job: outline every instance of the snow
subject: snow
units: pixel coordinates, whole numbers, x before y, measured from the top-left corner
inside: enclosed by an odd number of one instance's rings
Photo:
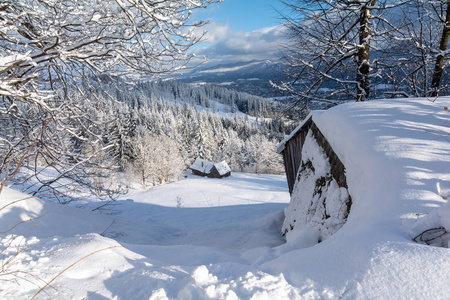
[[[338,232],[323,242],[313,247],[290,252],[263,265],[272,272],[283,272],[289,283],[302,287],[305,280],[312,280],[320,297],[369,298],[429,298],[442,299],[447,298],[450,288],[443,278],[448,278],[450,267],[450,254],[448,249],[426,246],[411,241],[417,233],[429,229],[425,221],[434,212],[447,216],[445,209],[447,201],[440,196],[437,187],[438,182],[450,183],[450,147],[448,139],[450,115],[443,108],[449,104],[450,98],[441,98],[432,102],[426,99],[396,99],[344,104],[324,112],[314,113],[313,119],[327,139],[345,166],[349,190],[353,203],[347,222]]]
[[[327,157],[322,148],[318,145],[311,132],[309,132],[305,140],[304,146],[302,150],[302,163],[298,175],[301,178],[295,183],[289,207],[285,211],[286,217],[282,227],[282,232],[287,233],[292,230],[295,231],[301,230],[309,236],[311,232],[316,238],[316,243],[325,240],[339,230],[346,221],[347,213],[346,209],[347,205],[350,200],[347,190],[338,186],[338,184],[331,174],[331,167]]]
[[[318,232],[308,227],[296,228],[283,238],[280,233],[289,197],[284,176],[236,173],[225,179],[209,179],[188,175],[180,181],[142,191],[135,190],[101,210],[91,211],[104,203],[95,201],[73,202],[65,206],[34,198],[14,203],[0,210],[0,230],[5,231],[19,222],[37,218],[0,235],[4,265],[11,258],[11,263],[5,266],[12,275],[1,274],[0,299],[29,299],[46,283],[56,279],[39,294],[37,298],[193,299],[447,299],[449,294],[450,254],[445,234],[431,246],[418,239],[412,240],[427,230],[441,227],[450,232],[450,209],[448,203],[450,180],[450,113],[442,108],[450,105],[450,98],[439,98],[432,102],[426,99],[396,99],[344,104],[326,111],[313,113],[312,117],[346,168],[347,181],[353,204],[346,223],[335,233],[318,244]],[[5,187],[0,197],[1,206],[29,196]],[[19,274],[27,279],[14,281],[13,274]],[[309,141],[305,148],[315,149]],[[321,153],[311,150],[314,157]]]
[[[227,86],[234,84],[234,82],[230,81],[232,82],[221,82],[220,85]]]
[[[28,279],[39,278],[37,285],[42,286],[64,269],[89,254],[105,249],[84,259],[60,275],[52,284],[55,289],[48,287],[40,294],[41,298],[110,298],[157,299],[162,297],[185,299],[223,298],[236,299],[249,298],[257,293],[274,295],[295,289],[281,277],[268,274],[252,266],[241,254],[257,249],[269,249],[285,242],[279,233],[283,215],[282,211],[290,199],[284,176],[235,173],[230,177],[222,179],[211,179],[190,175],[180,181],[143,191],[139,190],[132,191],[121,199],[104,208],[101,212],[91,210],[105,203],[101,202],[76,203],[62,205],[35,198],[24,200],[9,206],[0,212],[0,230],[11,227],[20,220],[47,214],[35,221],[20,225],[11,232],[1,235],[1,245],[6,247],[12,238],[30,247],[19,254],[15,260],[14,268],[29,272]],[[20,285],[10,282],[2,283],[0,298],[14,299],[31,298],[39,289],[30,282],[20,281]],[[0,196],[0,204],[9,203],[29,196],[6,187]],[[11,245],[9,255],[14,255],[17,248]],[[266,289],[266,282],[271,283],[270,291]],[[247,253],[248,259],[252,259],[253,255]],[[78,208],[69,205],[84,206]]]
[[[233,119],[237,116],[243,120],[248,120],[249,124],[254,124],[258,119],[259,125],[263,121],[267,122],[271,120],[271,118],[265,118],[261,117],[257,118],[258,117],[251,116],[242,112],[232,108],[230,105],[224,104],[214,100],[209,100],[210,104],[210,107],[207,107],[199,105],[195,105],[196,111],[204,111],[217,114],[221,118]],[[234,109],[237,112],[232,113]],[[181,104],[185,102],[180,101]]]
[[[447,199],[450,197],[450,182],[438,182],[437,185],[437,190],[439,194],[442,198]]]
[[[209,174],[214,164],[211,162],[200,158],[196,158],[195,162],[191,165],[190,169],[195,170],[201,172],[205,174]]]
[[[201,172],[205,174],[210,174],[213,167],[215,167],[218,172],[221,176],[231,172],[231,170],[227,163],[224,161],[217,163],[212,162],[199,158],[197,158],[193,164],[190,168],[190,169],[195,170]]]
[[[217,170],[220,175],[224,175],[230,172],[231,172],[231,170],[227,163],[224,161],[223,161],[219,163],[215,163],[214,166],[215,166]]]
[[[394,86],[391,84],[377,84],[374,88],[377,90],[394,90]]]
[[[257,65],[261,63],[260,61],[254,61],[256,62],[251,62],[247,64],[239,66],[229,67],[224,67],[218,66],[218,67],[213,69],[203,70],[199,71],[200,74],[207,73],[229,72],[232,72],[237,71],[241,69],[246,68]]]

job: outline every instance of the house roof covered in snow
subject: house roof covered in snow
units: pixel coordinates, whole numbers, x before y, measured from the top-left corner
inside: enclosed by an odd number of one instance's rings
[[[198,171],[206,174],[210,173],[212,166],[213,168],[214,163],[200,158],[197,158],[193,164],[191,165],[190,169]]]
[[[195,170],[201,172],[205,174],[210,174],[213,167],[215,167],[215,168],[221,176],[231,172],[231,170],[227,163],[224,161],[217,163],[212,162],[199,158],[197,158],[193,164],[190,168],[190,169]]]
[[[221,176],[226,174],[230,172],[231,172],[231,170],[227,163],[224,161],[223,161],[219,163],[215,163],[214,165],[217,170]]]

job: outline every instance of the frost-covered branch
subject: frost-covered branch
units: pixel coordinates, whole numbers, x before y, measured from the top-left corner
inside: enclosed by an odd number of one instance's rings
[[[188,51],[204,37],[194,35],[194,29],[203,26],[205,22],[190,22],[191,11],[222,0],[183,0],[179,1],[159,0],[80,0],[66,1],[44,0],[5,0],[0,4],[0,123],[4,129],[0,135],[0,173],[8,173],[6,166],[15,166],[14,161],[25,152],[27,164],[35,164],[36,170],[49,165],[61,174],[55,178],[73,177],[77,181],[86,183],[87,169],[81,170],[88,165],[102,167],[101,159],[97,156],[80,152],[79,143],[91,143],[93,148],[103,149],[99,127],[103,121],[92,119],[90,106],[96,106],[95,101],[89,100],[89,90],[102,89],[102,80],[108,77],[112,85],[120,75],[121,79],[155,76],[183,68],[194,55]],[[33,145],[33,139],[36,133],[45,127],[45,131]],[[48,118],[53,122],[47,128],[43,124]],[[46,185],[52,187],[53,181]]]
[[[285,73],[292,78],[291,82],[278,84],[282,88],[287,86],[299,90],[298,103],[312,100],[341,100],[354,99],[358,101],[370,100],[373,96],[373,78],[380,74],[376,68],[379,60],[373,58],[373,52],[385,48],[384,39],[393,32],[399,31],[392,22],[387,12],[400,9],[411,1],[386,1],[366,0],[344,1],[320,0],[299,1],[295,0],[281,0],[290,12],[282,15],[289,41],[283,48],[283,56],[286,66]]]

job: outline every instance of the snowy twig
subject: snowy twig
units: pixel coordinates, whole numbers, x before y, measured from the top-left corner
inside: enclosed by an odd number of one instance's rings
[[[42,127],[40,131],[33,141],[31,145],[29,146],[27,150],[20,158],[17,164],[16,168],[11,176],[7,178],[7,174],[5,171],[5,174],[0,185],[0,193],[1,193],[5,184],[12,180],[19,170],[26,155],[29,153],[45,130],[45,129],[49,124],[51,121],[51,119],[47,119],[47,120]]]
[[[3,234],[9,232],[13,230],[18,226],[25,223],[30,222],[43,217],[49,213],[50,212],[46,212],[46,213],[37,217],[27,219],[20,222],[19,222],[9,229],[5,231],[0,231],[0,234]]]

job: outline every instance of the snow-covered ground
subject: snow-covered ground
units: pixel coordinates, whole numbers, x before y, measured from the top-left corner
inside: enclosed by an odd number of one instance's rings
[[[261,121],[268,121],[272,120],[269,118],[265,118],[261,117],[259,118],[252,116],[251,116],[240,111],[236,111],[235,113],[232,113],[233,109],[230,105],[228,105],[218,102],[219,101],[210,100],[210,107],[205,107],[200,105],[196,105],[196,110],[200,111],[204,111],[217,114],[219,117],[224,118],[234,119],[236,115],[237,116],[243,120],[247,120],[251,123],[249,124],[254,124],[258,119],[259,121],[259,125]]]
[[[61,205],[34,198],[21,201],[7,207],[0,212],[0,230],[5,230],[22,221],[42,216],[36,220],[19,225],[12,232],[1,234],[1,244],[8,249],[2,254],[10,257],[23,249],[8,266],[10,272],[17,271],[26,273],[14,273],[27,280],[1,282],[0,299],[15,299],[29,298],[60,272],[87,255],[94,253],[67,270],[38,295],[42,298],[74,298],[165,299],[157,296],[165,295],[170,298],[194,299],[236,297],[247,299],[259,291],[265,293],[268,284],[279,293],[286,293],[285,289],[294,289],[281,277],[271,275],[251,266],[252,255],[246,253],[258,249],[269,249],[285,242],[279,233],[283,215],[282,211],[290,199],[284,176],[235,173],[231,177],[223,179],[209,179],[190,175],[180,181],[143,191],[133,191],[121,199],[99,211],[91,211],[102,202],[83,203],[83,208]],[[0,197],[2,205],[28,196],[6,187]],[[0,276],[0,280],[12,279],[14,276]],[[80,206],[82,202],[75,202],[70,204]]]
[[[415,243],[412,239],[426,230],[442,226],[450,232],[448,221],[450,217],[445,189],[439,187],[450,184],[450,113],[445,108],[450,106],[450,98],[441,98],[433,102],[427,99],[397,99],[345,104],[326,111],[313,113],[313,119],[327,139],[346,168],[347,182],[353,203],[347,222],[337,233],[321,243],[309,248],[291,251],[262,265],[263,269],[273,274],[282,273],[290,284],[306,290],[309,281],[311,295],[320,298],[421,299],[447,299],[450,294],[450,249]],[[286,245],[297,243],[299,249],[310,245],[312,232],[294,232]]]
[[[8,233],[1,233],[3,264],[8,271],[28,280],[10,280],[12,275],[1,275],[0,299],[17,299],[30,298],[51,280],[51,285],[38,294],[40,298],[137,299],[373,299],[447,299],[450,294],[450,249],[417,243],[411,240],[425,230],[441,226],[450,232],[450,210],[446,199],[450,194],[450,112],[443,107],[450,107],[450,98],[442,98],[432,102],[426,99],[387,100],[345,104],[312,116],[346,167],[347,180],[353,204],[347,223],[335,234],[318,245],[313,232],[295,230],[287,234],[287,242],[280,234],[283,212],[290,200],[284,176],[237,174],[225,179],[208,179],[190,176],[177,182],[143,191],[133,191],[112,205],[92,212],[101,203],[71,203],[82,207],[64,206],[33,198],[15,203],[0,211],[0,230],[4,231],[21,221],[43,215],[32,222],[21,224]],[[1,206],[27,196],[6,187],[0,196]]]

